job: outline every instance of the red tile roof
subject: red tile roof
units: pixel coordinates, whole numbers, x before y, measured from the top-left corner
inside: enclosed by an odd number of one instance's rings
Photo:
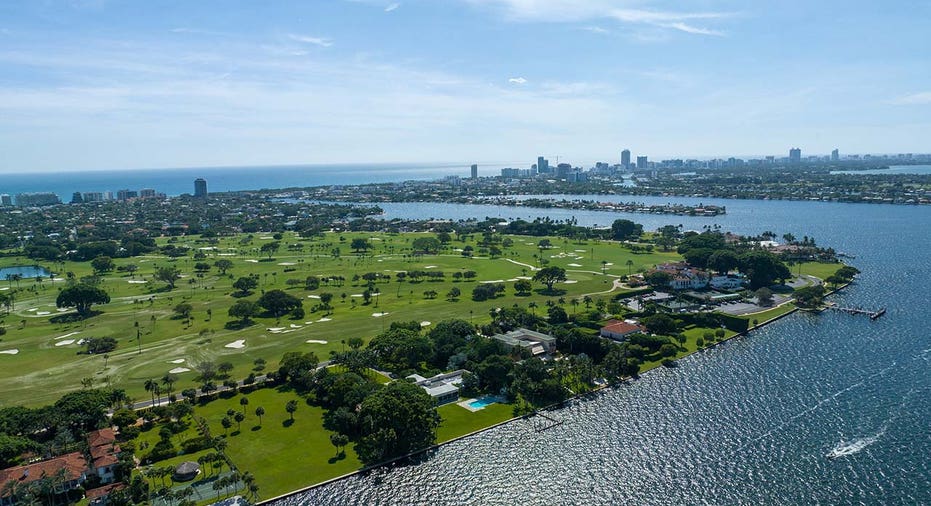
[[[87,437],[90,453],[93,460],[93,467],[97,469],[118,463],[117,456],[121,451],[119,446],[115,444],[115,434],[112,429],[108,428],[88,433]]]
[[[608,322],[608,324],[601,328],[601,332],[607,332],[617,334],[626,334],[636,332],[641,332],[645,330],[642,326],[625,322],[623,321],[613,320]]]
[[[37,462],[31,464],[9,468],[0,471],[0,484],[4,484],[10,481],[15,481],[21,484],[33,482],[45,477],[54,476],[59,470],[64,469],[65,473],[64,478],[69,481],[81,478],[87,468],[87,464],[81,453],[73,452],[53,459]]]
[[[126,487],[123,483],[114,483],[86,491],[85,495],[86,499],[91,500],[104,496],[109,495],[112,491],[116,490],[120,490]]]

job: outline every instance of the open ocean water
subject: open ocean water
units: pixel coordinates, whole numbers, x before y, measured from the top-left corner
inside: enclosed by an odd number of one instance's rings
[[[931,278],[931,207],[806,202],[703,200],[728,206],[727,216],[706,218],[438,204],[384,204],[385,218],[406,217],[468,218],[552,216],[556,218],[575,217],[581,225],[607,224],[620,216],[644,223],[649,230],[671,222],[692,230],[715,224],[740,233],[774,232],[813,236],[820,242],[857,257],[850,262],[865,272],[856,283],[832,299],[838,303],[873,308],[888,307],[888,314],[877,321],[840,313],[796,314],[709,351],[681,360],[678,369],[659,369],[636,381],[554,413],[564,424],[538,435],[530,422],[519,421],[442,447],[423,458],[336,482],[274,503],[278,505],[335,504],[437,505],[792,504],[931,504],[931,335],[927,323],[931,292],[926,281]],[[692,199],[655,199],[662,202],[692,203]]]

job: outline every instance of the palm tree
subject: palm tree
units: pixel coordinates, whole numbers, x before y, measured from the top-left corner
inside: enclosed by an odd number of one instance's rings
[[[632,270],[634,266],[634,262],[632,258],[628,258],[626,263],[625,261],[625,265],[627,265],[627,275],[630,276],[631,272],[631,268]]]
[[[607,267],[607,263],[609,263],[605,260],[602,260],[601,265],[602,263],[602,274],[605,275],[605,272]]]
[[[152,379],[147,379],[144,384],[145,391],[152,393],[152,406],[156,405],[155,404],[155,398],[154,393],[156,386],[157,388],[157,383]]]
[[[261,406],[257,406],[255,410],[255,415],[258,417],[259,421],[259,426],[261,426],[262,422],[262,417],[265,413],[265,409]]]
[[[171,373],[167,373],[161,379],[162,383],[166,386],[168,394],[170,398],[173,388],[173,384],[178,381],[178,376]]]
[[[295,400],[291,400],[286,403],[285,410],[289,413],[290,417],[290,419],[293,423],[294,417],[294,413],[297,409],[298,405],[296,401]]]
[[[535,310],[538,306],[538,304],[534,301],[532,301],[528,303],[528,307],[531,308],[532,312],[532,313],[535,317]]]

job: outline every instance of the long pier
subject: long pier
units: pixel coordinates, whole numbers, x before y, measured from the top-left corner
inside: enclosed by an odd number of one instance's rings
[[[828,308],[831,309],[849,314],[860,315],[860,314],[869,316],[870,320],[875,320],[883,316],[886,312],[886,308],[882,308],[876,311],[867,310],[859,308],[845,307],[837,306],[833,305],[829,305]]]

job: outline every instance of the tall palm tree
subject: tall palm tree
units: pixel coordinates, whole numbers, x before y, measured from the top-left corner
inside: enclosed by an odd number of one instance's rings
[[[151,379],[147,379],[144,384],[144,387],[146,391],[151,393],[152,397],[151,403],[154,407],[155,402],[155,398],[154,391],[157,386],[156,380]]]
[[[628,274],[631,275],[632,267],[634,264],[633,260],[632,259],[628,259],[626,262],[626,266],[628,267]]]

